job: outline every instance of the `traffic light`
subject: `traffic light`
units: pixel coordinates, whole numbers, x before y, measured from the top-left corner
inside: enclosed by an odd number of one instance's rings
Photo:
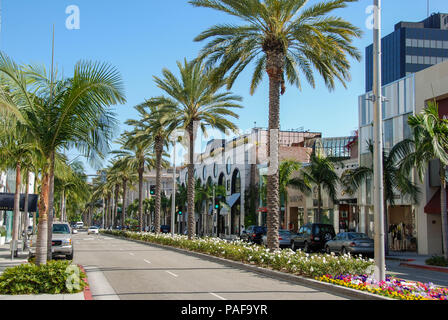
[[[156,191],[156,186],[155,185],[151,185],[150,188],[150,195],[155,195]]]
[[[182,208],[180,208],[182,207],[178,208],[177,214],[180,216],[184,215],[183,214]]]

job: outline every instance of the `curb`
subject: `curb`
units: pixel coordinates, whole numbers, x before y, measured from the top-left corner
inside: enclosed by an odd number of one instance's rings
[[[103,235],[150,246],[161,248],[196,257],[210,261],[227,265],[238,268],[243,270],[257,273],[274,278],[274,279],[286,281],[308,286],[318,290],[323,290],[346,298],[350,298],[360,300],[382,300],[395,301],[397,300],[354,289],[323,282],[316,280],[275,270],[260,267],[255,265],[251,265],[206,254],[169,246],[147,242],[140,240],[130,239],[125,237],[109,235],[110,234],[103,234]]]
[[[448,273],[448,268],[444,267],[431,266],[423,265],[419,265],[408,263],[400,263],[400,266],[404,266],[418,269],[422,269],[439,272],[446,273]]]
[[[83,266],[79,265],[78,266],[82,272],[86,274],[86,278],[82,279],[86,282],[86,286],[83,291],[84,295],[84,299],[88,301],[92,301],[93,299],[92,295],[88,281],[87,276],[87,274]]]

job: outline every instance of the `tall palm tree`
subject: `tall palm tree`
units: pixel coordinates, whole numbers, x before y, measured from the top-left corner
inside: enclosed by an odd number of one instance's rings
[[[445,260],[448,260],[448,223],[446,199],[446,168],[448,165],[448,120],[440,118],[438,104],[431,101],[421,113],[414,116],[409,116],[408,123],[413,131],[414,141],[414,150],[407,158],[403,160],[402,164],[404,172],[409,172],[414,167],[416,168],[421,181],[424,181],[425,174],[430,160],[437,159],[441,162],[439,173],[441,184],[441,199],[442,241]]]
[[[136,142],[145,144],[153,147],[155,155],[155,162],[153,166],[156,170],[155,211],[155,216],[154,227],[156,233],[160,232],[161,193],[162,189],[161,173],[162,167],[167,167],[168,163],[163,159],[164,153],[164,149],[168,147],[169,142],[172,129],[168,128],[168,120],[160,111],[163,106],[164,98],[153,98],[140,105],[136,106],[136,108],[140,116],[140,120],[131,120],[127,121],[127,125],[133,125],[136,127],[133,135]]]
[[[408,172],[403,171],[402,162],[409,161],[409,157],[414,143],[413,140],[406,139],[396,144],[390,151],[383,150],[383,183],[384,187],[383,192],[384,203],[385,225],[386,231],[388,228],[388,206],[395,206],[395,190],[397,190],[406,198],[414,203],[418,203],[418,199],[420,192],[419,188],[414,184]],[[341,183],[346,192],[350,194],[355,193],[368,178],[373,178],[373,163],[372,166],[362,166],[355,169],[350,169],[343,172],[341,176]],[[369,149],[373,158],[373,145],[369,140]],[[388,235],[385,233],[385,243],[388,244]],[[386,252],[390,251],[388,245],[386,245]]]
[[[181,78],[176,77],[172,72],[166,69],[163,70],[163,78],[154,77],[156,85],[166,93],[167,97],[154,98],[154,102],[161,106],[160,111],[163,115],[162,122],[169,121],[168,131],[173,131],[177,129],[185,130],[184,143],[188,144],[188,181],[187,185],[188,195],[188,238],[192,239],[194,232],[194,161],[195,138],[199,127],[206,134],[206,126],[222,131],[231,130],[236,131],[236,125],[226,118],[238,118],[238,115],[230,109],[243,107],[237,103],[243,99],[229,92],[219,92],[226,85],[223,80],[213,82],[213,72],[198,61],[189,62],[185,59],[183,65],[181,61],[177,63]]]
[[[210,40],[199,54],[199,59],[207,59],[207,66],[218,65],[215,75],[219,78],[226,76],[229,90],[243,70],[247,69],[250,64],[255,64],[249,93],[253,94],[266,73],[269,79],[269,129],[268,152],[271,169],[268,176],[268,223],[267,244],[270,249],[278,249],[279,245],[278,234],[279,220],[278,132],[280,124],[280,96],[286,92],[285,81],[301,89],[302,75],[314,89],[315,85],[314,69],[319,73],[330,91],[335,88],[335,80],[339,80],[345,87],[350,78],[348,56],[360,61],[361,55],[352,44],[353,39],[361,36],[361,30],[339,17],[327,16],[334,10],[347,7],[347,3],[358,0],[331,0],[318,3],[308,8],[304,8],[308,0],[191,0],[190,3],[194,6],[214,9],[227,14],[242,21],[242,26],[228,23],[213,26],[196,37],[196,41]]]
[[[337,194],[337,187],[340,180],[338,175],[335,169],[335,161],[331,158],[330,158],[318,153],[314,152],[311,155],[309,165],[304,167],[301,172],[302,172],[303,180],[309,184],[317,186],[318,200],[318,211],[316,219],[316,223],[319,223],[321,218],[322,212],[322,191],[325,190],[331,200],[335,201]]]
[[[111,170],[111,174],[119,181],[120,181],[119,185],[122,189],[122,209],[120,221],[121,221],[121,227],[124,228],[125,224],[127,204],[127,195],[130,184],[131,186],[136,181],[137,175],[135,168],[135,160],[134,155],[124,152],[126,151],[120,150],[122,151],[114,151],[111,153],[117,155],[115,159]],[[115,200],[118,201],[118,199]]]
[[[0,161],[5,163],[6,167],[14,168],[16,175],[14,201],[13,220],[12,241],[16,244],[19,239],[20,229],[20,200],[22,181],[22,168],[28,163],[32,161],[32,154],[37,151],[36,145],[31,142],[24,129],[19,123],[4,118],[1,122],[0,131]],[[16,254],[18,248],[15,248],[14,254]]]
[[[48,224],[48,216],[51,209],[53,191],[51,187],[54,177],[55,155],[57,151],[64,147],[70,148],[74,147],[93,161],[98,160],[109,148],[109,144],[116,122],[113,113],[109,112],[108,107],[125,101],[121,77],[116,69],[106,64],[83,61],[77,63],[74,68],[73,76],[69,79],[57,78],[46,73],[45,68],[33,66],[20,67],[6,55],[1,52],[0,57],[0,74],[8,88],[0,87],[0,107],[15,115],[22,125],[26,127],[27,133],[35,141],[45,158],[45,166],[42,171],[42,183],[39,204],[39,228],[36,247],[36,263],[39,265],[47,262]]]

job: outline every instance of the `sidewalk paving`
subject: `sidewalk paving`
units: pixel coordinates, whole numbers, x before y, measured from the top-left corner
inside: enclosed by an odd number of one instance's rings
[[[403,252],[391,252],[387,257],[386,255],[386,260],[395,260],[400,261],[400,265],[403,266],[419,269],[423,269],[428,270],[439,272],[448,273],[448,267],[432,266],[426,264],[426,260],[432,257],[428,255],[418,255],[417,253]]]

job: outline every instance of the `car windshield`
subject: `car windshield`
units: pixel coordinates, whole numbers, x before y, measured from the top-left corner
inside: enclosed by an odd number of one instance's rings
[[[362,233],[348,233],[348,237],[350,240],[355,239],[367,239],[369,238],[366,234]]]
[[[53,225],[53,234],[70,234],[70,230],[68,226],[69,225],[61,224],[57,224]]]
[[[98,229],[98,227],[90,227],[90,229]]]
[[[284,236],[291,235],[291,232],[288,230],[279,230],[279,234],[282,235],[286,235]]]

